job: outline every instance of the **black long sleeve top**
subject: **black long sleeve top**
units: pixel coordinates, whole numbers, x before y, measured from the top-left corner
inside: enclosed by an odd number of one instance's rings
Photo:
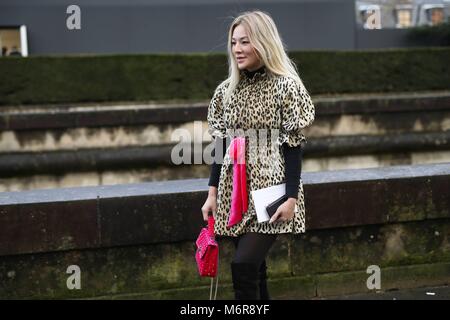
[[[285,161],[286,196],[298,199],[298,189],[300,181],[301,172],[302,150],[300,146],[294,147],[290,147],[285,143],[282,145],[283,149],[283,153]],[[215,137],[215,147],[213,151],[213,155],[215,160],[211,166],[210,176],[208,186],[213,186],[218,187],[223,157],[215,157],[215,151],[222,147],[223,149],[222,155],[225,155],[226,149],[227,148],[226,139]]]

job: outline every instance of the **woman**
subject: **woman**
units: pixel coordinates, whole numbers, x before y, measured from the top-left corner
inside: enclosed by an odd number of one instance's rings
[[[289,58],[272,18],[266,13],[260,11],[244,12],[234,20],[229,28],[228,49],[229,77],[216,88],[208,110],[208,131],[215,140],[215,161],[212,165],[208,197],[202,208],[204,221],[208,220],[208,213],[212,210],[215,220],[215,233],[219,236],[232,237],[236,250],[231,266],[233,286],[236,299],[269,299],[266,281],[266,257],[278,234],[289,233],[297,234],[305,232],[305,212],[303,186],[300,179],[301,165],[301,148],[306,139],[301,130],[313,122],[315,113],[312,101],[297,72],[295,65]],[[252,197],[250,191],[276,185],[286,183],[286,201],[280,205],[270,220],[266,222],[258,222]],[[233,137],[235,129],[244,136],[249,132],[257,132],[256,137],[265,147],[258,146],[257,153],[247,138],[243,142]],[[233,139],[227,148],[227,139]],[[239,162],[239,152],[244,154]],[[223,163],[221,158],[218,154],[224,154]]]

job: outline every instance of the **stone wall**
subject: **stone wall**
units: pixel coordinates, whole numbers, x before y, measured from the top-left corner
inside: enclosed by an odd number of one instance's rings
[[[0,116],[0,191],[13,191],[46,188],[104,185],[196,178],[208,178],[210,168],[205,164],[189,165],[174,165],[171,160],[171,152],[178,140],[172,137],[176,130],[185,130],[191,134],[193,144],[199,143],[195,153],[201,153],[212,140],[207,133],[206,115],[208,102],[200,103],[164,105],[78,105],[42,107],[2,108]],[[308,172],[316,171],[446,162],[450,161],[450,94],[446,92],[429,92],[425,93],[386,94],[367,94],[312,97],[316,107],[316,119],[313,125],[304,131],[309,141],[305,148],[303,171]]]
[[[209,295],[209,279],[198,277],[194,256],[194,241],[203,224],[200,209],[207,197],[207,181],[203,179],[185,180],[124,185],[41,190],[3,193],[0,199],[0,299],[22,298],[169,299],[207,299]],[[274,298],[281,299],[315,298],[342,294],[366,292],[367,268],[374,264],[381,268],[381,290],[448,284],[450,280],[450,163],[440,164],[305,173],[302,178],[305,188],[307,219],[307,233],[299,235],[282,235],[269,253],[268,263],[270,280],[269,286]],[[233,254],[233,245],[229,239],[220,239],[219,299],[232,298],[229,264]],[[68,290],[66,284],[69,275],[65,272],[71,264],[81,268],[81,290]]]

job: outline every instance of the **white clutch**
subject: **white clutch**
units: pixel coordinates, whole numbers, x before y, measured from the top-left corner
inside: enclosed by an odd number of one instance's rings
[[[256,190],[252,190],[251,192],[257,216],[257,219],[259,223],[265,222],[271,220],[266,210],[266,208],[268,205],[284,195],[286,191],[286,183],[280,184]],[[296,204],[295,211],[298,212],[298,208]]]

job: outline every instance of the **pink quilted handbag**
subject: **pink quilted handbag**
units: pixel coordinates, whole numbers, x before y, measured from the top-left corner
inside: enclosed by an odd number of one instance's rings
[[[208,228],[202,228],[202,229],[196,241],[197,251],[196,249],[195,258],[197,263],[198,269],[200,276],[207,277],[211,277],[210,296],[211,301],[213,298],[213,278],[216,277],[216,287],[214,296],[214,301],[217,295],[218,281],[218,277],[217,272],[218,268],[219,248],[217,243],[215,239],[214,228],[214,219],[212,214],[208,216]]]
[[[207,277],[215,277],[217,273],[218,265],[218,258],[219,250],[218,245],[215,239],[214,228],[214,218],[211,214],[208,218],[208,228],[202,228],[202,229],[196,241],[197,250],[195,256],[200,276]]]

